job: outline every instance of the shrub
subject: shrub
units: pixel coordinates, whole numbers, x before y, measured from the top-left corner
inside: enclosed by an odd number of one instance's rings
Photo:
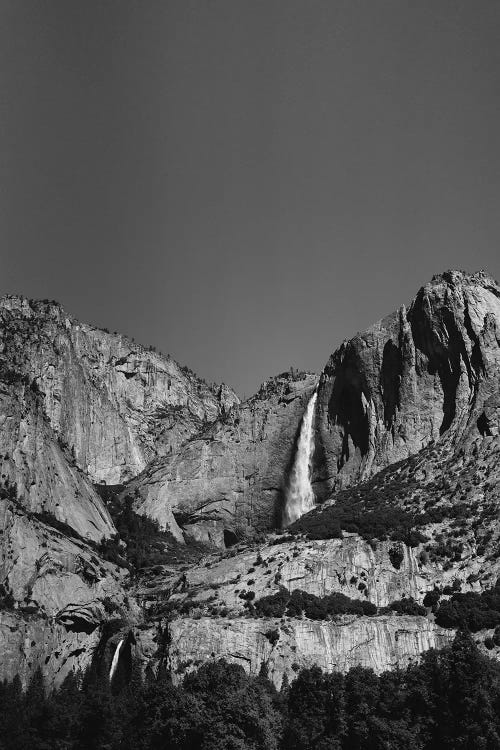
[[[480,593],[473,592],[461,593],[454,593],[448,601],[443,601],[440,606],[436,615],[436,623],[442,627],[451,628],[467,628],[474,633],[482,629],[497,628],[500,624],[500,584],[498,580],[495,586]]]
[[[411,596],[407,598],[403,598],[392,602],[389,606],[391,610],[396,612],[401,615],[408,615],[415,616],[427,614],[426,609],[415,601]]]
[[[4,584],[0,584],[0,610],[12,610],[14,607],[14,598],[12,594]]]
[[[136,514],[132,507],[133,497],[127,496],[122,500],[117,499],[116,492],[122,490],[121,486],[114,487],[96,485],[96,489],[105,501],[117,529],[118,534],[112,539],[103,539],[99,545],[98,551],[101,556],[117,565],[136,571],[142,568],[171,563],[171,551],[176,545],[175,541],[170,534],[161,530],[157,521],[146,516]]]
[[[255,602],[255,608],[257,616],[262,617],[282,617],[285,612],[286,606],[290,597],[289,593],[286,589],[282,589],[274,595],[269,595],[261,598]]]
[[[239,594],[239,598],[248,601],[252,601],[255,597],[255,592],[253,591],[244,591]]]
[[[380,492],[374,492],[360,500],[353,499],[348,490],[338,493],[336,505],[313,511],[303,516],[288,528],[290,532],[306,534],[309,539],[319,539],[342,538],[342,531],[358,534],[373,546],[374,540],[384,540],[389,539],[402,542],[410,546],[414,547],[427,540],[423,534],[414,528],[420,521],[419,517],[387,503]]]
[[[497,626],[495,629],[493,636],[493,641],[496,646],[500,646],[500,626]]]
[[[261,598],[255,602],[255,612],[258,617],[281,617],[285,614],[290,617],[305,617],[316,620],[323,620],[333,616],[348,614],[372,616],[377,614],[377,607],[369,601],[364,600],[352,599],[342,593],[333,593],[324,597],[319,597],[301,590],[294,590],[291,594],[284,589],[273,595]]]
[[[265,633],[265,637],[268,639],[272,646],[274,646],[278,641],[280,637],[280,634],[278,629],[270,629]]]
[[[438,604],[441,594],[436,588],[434,590],[427,592],[424,597],[423,602],[424,607],[434,607]]]
[[[404,559],[404,554],[402,549],[398,546],[399,547],[391,547],[389,550],[389,556],[391,563],[395,569],[399,570]]]

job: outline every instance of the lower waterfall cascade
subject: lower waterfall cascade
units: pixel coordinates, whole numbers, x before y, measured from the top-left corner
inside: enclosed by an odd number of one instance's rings
[[[283,527],[289,526],[301,516],[314,508],[315,504],[315,498],[310,479],[312,458],[314,447],[314,436],[313,425],[317,393],[316,389],[310,399],[303,417],[293,465],[288,482],[285,495],[285,504],[283,516]]]
[[[119,641],[114,653],[110,670],[109,674],[109,678],[110,682],[111,682],[116,671],[118,664],[120,652],[122,646],[125,640],[123,639]]]

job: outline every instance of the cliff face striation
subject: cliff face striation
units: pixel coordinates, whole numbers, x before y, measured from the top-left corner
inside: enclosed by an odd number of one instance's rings
[[[327,672],[337,671],[346,672],[353,666],[364,666],[380,673],[388,669],[403,668],[416,661],[422,652],[432,648],[441,648],[451,642],[454,633],[437,627],[424,618],[396,617],[387,616],[378,618],[344,618],[343,622],[321,622],[297,620],[278,621],[226,620],[223,625],[215,619],[203,618],[198,620],[182,619],[172,623],[170,634],[173,643],[169,655],[169,665],[176,681],[180,681],[185,672],[204,662],[214,658],[213,654],[244,667],[248,673],[257,675],[262,664],[266,664],[270,678],[279,689],[284,676],[291,682],[299,669],[317,666]],[[266,633],[276,631],[278,641],[271,643]]]
[[[493,587],[500,573],[500,533],[498,526],[500,471],[500,287],[484,273],[447,272],[423,287],[411,303],[345,343],[331,356],[320,378],[310,373],[287,373],[268,380],[257,394],[242,404],[226,386],[210,387],[184,367],[121,336],[78,323],[55,304],[7,297],[0,304],[0,511],[0,679],[20,674],[24,683],[39,665],[52,685],[60,683],[69,670],[87,667],[93,659],[109,660],[118,643],[153,671],[167,665],[176,681],[204,660],[224,657],[257,674],[264,661],[277,686],[304,665],[344,671],[357,664],[383,670],[406,664],[428,648],[443,646],[453,638],[454,624],[440,625],[439,611],[459,593],[476,596]],[[279,524],[303,414],[316,387],[312,486],[319,504],[281,534],[271,533]],[[120,508],[141,529],[134,512],[154,518],[176,538],[135,536],[133,544],[152,544],[155,553],[128,574],[125,542],[113,539],[117,528],[121,524]],[[301,605],[275,613],[276,598],[291,601]],[[494,634],[478,618],[477,639]],[[322,600],[330,596],[340,609],[322,609]],[[102,480],[121,487],[93,489]]]
[[[0,302],[0,359],[10,368],[25,375],[44,396],[44,410],[55,432],[70,449],[81,469],[94,481],[117,484],[138,474],[153,457],[171,452],[207,424],[229,411],[239,400],[228,386],[209,386],[187,368],[183,368],[171,358],[144,348],[125,336],[114,334],[79,322],[67,315],[57,303],[32,301],[19,297],[4,297]]]
[[[458,443],[467,426],[481,418],[487,399],[496,398],[499,392],[500,286],[484,272],[471,275],[458,271],[451,271],[435,277],[420,290],[408,309],[404,307],[342,345],[330,358],[321,376],[318,392],[316,447],[314,480],[316,493],[324,498],[332,491],[367,478],[386,466],[416,453],[425,446],[443,436]]]
[[[84,669],[90,665],[104,625],[127,612],[127,619],[133,618],[134,609],[127,600],[124,585],[127,576],[124,571],[101,559],[94,548],[68,527],[55,528],[50,514],[44,520],[26,511],[23,505],[4,496],[0,501],[0,522],[2,530],[0,548],[0,640],[2,656],[0,660],[0,679],[11,679],[18,673],[24,685],[38,665],[42,668],[49,684],[60,684],[70,670]]]
[[[220,418],[204,432],[171,454],[151,463],[140,475],[129,483],[123,493],[136,497],[135,509],[158,520],[163,527],[171,529],[171,512],[183,524],[186,536],[224,547],[224,533],[227,542],[232,542],[252,529],[269,530],[280,524],[286,479],[293,459],[298,430],[306,404],[317,382],[317,375],[301,373],[297,375],[286,373],[264,383],[259,392],[247,401],[234,407],[224,418]]]
[[[116,530],[107,510],[87,477],[76,465],[70,453],[57,437],[44,412],[43,397],[15,374],[3,371],[0,375],[0,474],[3,486],[9,486],[17,504],[30,513],[49,514],[57,520],[68,525],[83,537],[97,542],[114,534]]]

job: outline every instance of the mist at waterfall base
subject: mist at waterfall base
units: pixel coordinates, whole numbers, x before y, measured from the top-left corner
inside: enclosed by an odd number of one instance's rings
[[[302,420],[296,452],[285,495],[285,504],[283,516],[283,527],[288,526],[304,514],[313,509],[315,504],[315,498],[310,479],[312,456],[314,447],[313,424],[317,394],[315,390],[309,401]]]

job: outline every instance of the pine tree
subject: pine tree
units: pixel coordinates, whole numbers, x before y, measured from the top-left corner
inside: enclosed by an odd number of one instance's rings
[[[285,729],[283,741],[283,747],[292,750],[316,750],[316,748],[341,748],[340,742],[344,731],[344,680],[341,674],[331,675],[324,675],[317,666],[310,669],[302,670],[289,689],[288,704],[288,715],[285,721]]]

